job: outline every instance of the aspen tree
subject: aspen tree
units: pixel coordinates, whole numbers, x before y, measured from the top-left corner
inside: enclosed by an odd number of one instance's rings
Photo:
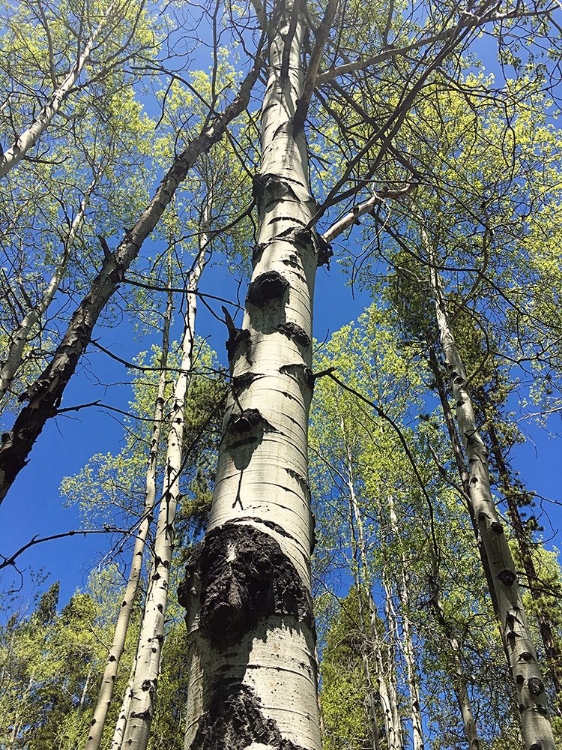
[[[430,266],[430,284],[435,304],[437,322],[445,362],[456,407],[456,418],[468,460],[470,494],[479,531],[487,554],[500,616],[502,638],[517,693],[525,750],[556,750],[550,724],[547,699],[518,584],[517,575],[504,530],[492,498],[486,448],[477,427],[463,363],[448,317],[446,300],[436,263],[436,254],[426,228],[422,226],[421,231]]]
[[[70,255],[76,240],[78,232],[82,224],[93,191],[101,175],[99,171],[85,190],[84,195],[63,244],[62,254],[49,282],[45,289],[39,302],[26,312],[16,330],[10,335],[10,341],[5,359],[0,370],[0,400],[9,388],[24,358],[24,349],[34,328],[40,321],[52,302],[64,276]]]
[[[176,510],[180,499],[180,478],[182,466],[186,400],[192,375],[197,297],[195,293],[207,259],[212,192],[206,198],[202,219],[199,248],[194,267],[189,276],[186,292],[186,309],[182,342],[182,356],[180,370],[174,385],[173,401],[169,419],[167,446],[164,469],[164,484],[158,511],[153,557],[135,661],[135,669],[130,689],[129,704],[122,744],[132,750],[145,750],[148,744],[151,724],[154,714],[162,649],[172,556],[174,547]]]
[[[320,749],[314,633],[310,594],[310,556],[313,538],[307,471],[307,421],[312,388],[311,355],[312,299],[319,247],[318,236],[308,228],[316,206],[309,187],[307,148],[303,123],[314,82],[314,66],[306,77],[301,54],[305,25],[300,2],[276,3],[268,18],[258,2],[259,15],[268,33],[268,76],[261,116],[262,165],[255,182],[260,228],[253,260],[254,267],[241,330],[229,321],[228,349],[232,380],[219,455],[216,485],[207,534],[191,556],[179,600],[187,607],[189,690],[186,748],[238,749],[253,747]],[[330,2],[324,19],[327,33],[337,3]],[[312,56],[319,64],[323,41],[319,32]]]
[[[26,462],[28,455],[46,423],[56,412],[69,381],[73,375],[83,353],[91,339],[92,333],[105,306],[118,289],[130,265],[137,256],[144,242],[156,226],[178,187],[185,179],[199,157],[223,136],[228,126],[246,107],[260,68],[259,59],[241,85],[232,103],[209,123],[205,123],[199,133],[175,159],[154,194],[149,204],[113,252],[105,252],[102,267],[75,311],[64,335],[49,364],[40,377],[30,385],[21,399],[29,401],[17,417],[12,428],[4,434],[0,451],[0,504]]]
[[[475,394],[476,407],[485,420],[483,431],[488,437],[491,454],[490,460],[498,475],[498,484],[506,502],[520,561],[525,572],[527,583],[532,599],[548,669],[556,697],[556,707],[559,714],[562,710],[562,657],[559,637],[549,612],[549,597],[555,608],[556,589],[552,590],[550,598],[541,579],[534,560],[532,535],[522,516],[521,508],[524,504],[532,502],[532,493],[528,492],[521,480],[517,478],[510,463],[505,444],[500,437],[502,422],[499,405],[483,387],[478,387]],[[496,364],[494,368],[493,385],[494,390],[499,391],[498,384],[499,375]]]
[[[414,750],[424,750],[424,743],[421,708],[419,684],[415,660],[412,627],[410,620],[410,597],[408,584],[407,561],[403,550],[400,550],[398,565],[398,594],[400,601],[400,607],[402,623],[402,646],[407,668],[407,676],[410,695],[410,703],[412,727],[412,741]],[[398,520],[395,509],[394,498],[390,495],[387,502],[390,524],[390,529],[394,542],[399,542],[399,535]]]
[[[162,333],[162,344],[159,365],[161,369],[154,406],[152,432],[147,467],[145,496],[142,516],[136,532],[127,584],[124,592],[113,636],[113,640],[104,670],[100,689],[90,728],[85,750],[98,750],[101,742],[108,710],[112,700],[116,680],[134,604],[139,588],[141,577],[146,539],[152,522],[156,497],[156,477],[160,439],[164,417],[165,395],[171,319],[173,310],[173,295],[169,291]],[[169,271],[167,283],[171,286],[171,275]],[[168,266],[171,260],[171,247]]]
[[[135,56],[147,56],[156,39],[146,15],[145,2],[135,3],[130,0],[105,0],[101,2],[84,2],[72,8],[39,2],[21,2],[15,12],[9,8],[4,9],[8,16],[6,60],[2,65],[8,76],[13,78],[13,88],[3,104],[2,115],[10,125],[13,141],[0,154],[0,179],[5,177],[28,155],[54,124],[53,120],[58,116],[63,121],[71,122],[78,116],[73,98],[79,101],[81,94],[84,106],[92,107],[92,100],[84,96],[84,90],[92,89]],[[21,69],[26,64],[35,68],[43,80],[27,80]],[[29,115],[29,98],[31,93],[40,108],[38,114],[34,105],[31,122],[24,122]],[[51,89],[47,95],[42,85],[43,81]]]

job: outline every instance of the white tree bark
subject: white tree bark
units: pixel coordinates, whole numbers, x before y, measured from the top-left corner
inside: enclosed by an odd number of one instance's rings
[[[120,661],[123,651],[135,600],[138,592],[142,569],[146,539],[152,522],[156,496],[156,478],[160,438],[164,416],[165,392],[169,346],[169,336],[173,306],[173,294],[169,291],[162,335],[162,348],[160,358],[160,374],[154,408],[151,441],[146,476],[145,497],[141,519],[136,532],[129,575],[115,627],[112,646],[109,651],[96,706],[90,728],[85,750],[99,750],[107,715],[112,699]],[[172,286],[171,274],[169,274],[169,286]]]
[[[268,77],[262,110],[262,168],[255,183],[260,229],[242,329],[237,331],[230,320],[229,353],[233,383],[226,410],[209,531],[193,553],[179,600],[186,606],[189,644],[189,696],[185,747],[191,750],[240,750],[248,748],[320,749],[314,633],[310,597],[310,556],[313,534],[307,473],[307,425],[312,382],[311,367],[312,296],[317,262],[318,240],[307,227],[316,210],[309,186],[306,142],[302,127],[293,122],[305,81],[301,58],[303,23],[297,2],[275,5],[268,28],[269,41]]]
[[[380,705],[383,718],[386,740],[389,750],[402,750],[403,745],[401,724],[398,709],[396,683],[395,654],[390,644],[395,639],[395,618],[393,612],[388,613],[389,592],[385,582],[383,581],[387,605],[387,618],[386,629],[389,636],[389,643],[385,643],[379,631],[382,620],[379,616],[376,602],[374,598],[361,510],[355,491],[355,483],[352,459],[348,436],[346,432],[344,418],[340,422],[343,444],[345,451],[345,468],[346,474],[343,478],[347,486],[349,499],[350,523],[352,534],[351,544],[354,557],[357,561],[353,571],[354,583],[357,591],[362,627],[364,623],[363,615],[362,596],[366,598],[369,611],[368,615],[369,631],[365,636],[369,643],[375,662]],[[368,682],[371,670],[367,655],[367,659],[364,664]],[[371,709],[371,721],[376,724],[376,715],[372,704]],[[378,744],[378,729],[375,740]],[[374,694],[368,698],[373,702]]]
[[[136,658],[131,665],[130,673],[120,710],[116,723],[110,747],[110,750],[121,750],[129,712],[130,708],[133,684],[135,672]]]
[[[209,193],[205,208],[200,237],[200,248],[194,268],[189,277],[187,288],[181,364],[174,388],[173,404],[169,417],[169,423],[164,485],[159,508],[154,546],[154,556],[139,637],[127,722],[123,738],[123,745],[129,750],[146,750],[154,712],[162,649],[165,633],[165,618],[175,531],[174,525],[177,506],[180,496],[180,481],[185,419],[185,406],[192,374],[192,367],[197,295],[199,280],[205,265],[212,197]]]
[[[73,220],[67,237],[64,243],[63,251],[59,262],[39,302],[27,312],[17,329],[13,332],[5,360],[0,371],[0,400],[4,396],[22,363],[24,348],[33,332],[36,325],[41,319],[53,300],[66,271],[68,260],[79,230],[83,222],[90,198],[100,176],[99,172],[94,178],[86,190],[77,212]]]
[[[398,583],[398,594],[400,602],[400,610],[402,625],[402,635],[401,642],[406,664],[411,707],[412,734],[413,750],[424,750],[423,728],[421,710],[419,683],[417,672],[409,612],[410,605],[406,556],[403,551],[400,553]],[[399,536],[398,523],[394,503],[394,498],[390,494],[388,503],[391,531],[395,541],[399,544]]]
[[[4,176],[24,158],[27,153],[37,142],[49,125],[59,110],[62,104],[81,74],[90,56],[96,41],[110,19],[115,9],[116,3],[111,3],[105,12],[102,19],[85,44],[83,51],[79,53],[71,70],[61,85],[54,90],[50,98],[37,117],[29,127],[19,135],[13,145],[4,152],[0,159],[0,179]]]
[[[446,300],[436,263],[434,250],[426,231],[422,229],[430,265],[430,278],[442,348],[456,407],[456,418],[468,459],[470,493],[479,530],[487,555],[495,591],[501,624],[502,637],[515,686],[520,713],[525,750],[555,750],[554,740],[550,723],[547,699],[518,584],[516,571],[503,527],[492,498],[486,448],[477,428],[463,363],[448,318]]]

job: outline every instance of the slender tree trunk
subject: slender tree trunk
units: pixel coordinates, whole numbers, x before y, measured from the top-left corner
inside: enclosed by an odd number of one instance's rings
[[[445,422],[467,505],[478,546],[479,552],[496,616],[499,618],[496,596],[485,549],[479,534],[470,495],[469,474],[464,458],[463,451],[447,396],[444,381],[434,348],[429,346],[429,365],[435,379],[436,386],[444,416]],[[435,569],[434,589],[430,601],[440,625],[448,642],[454,666],[454,692],[461,715],[469,750],[480,750],[481,745],[467,687],[468,683],[462,660],[463,650],[444,614],[440,601],[439,569]]]
[[[406,664],[411,707],[412,734],[413,750],[424,750],[423,727],[422,722],[419,683],[415,661],[414,650],[409,613],[410,607],[406,555],[401,551],[399,564],[398,587],[402,625],[402,636],[401,640]],[[395,542],[399,544],[399,532],[393,497],[390,494],[388,503],[391,532]]]
[[[35,325],[39,322],[52,302],[66,271],[68,260],[80,227],[82,225],[92,192],[98,181],[100,175],[98,174],[94,178],[86,190],[78,211],[72,222],[69,233],[65,241],[61,258],[41,299],[23,318],[20,324],[11,336],[11,342],[9,346],[6,359],[0,371],[0,399],[4,396],[15,376],[18,369],[22,365],[24,348],[32,333]]]
[[[389,649],[382,641],[379,631],[379,625],[382,621],[378,614],[377,606],[373,595],[361,511],[356,497],[350,451],[342,419],[341,424],[342,434],[346,452],[347,483],[350,503],[350,522],[352,533],[352,546],[354,550],[354,556],[359,556],[360,564],[356,564],[354,572],[354,580],[358,596],[362,627],[364,623],[362,615],[362,598],[366,597],[369,610],[369,632],[366,636],[375,659],[380,700],[388,750],[402,750],[402,728],[398,713],[396,691],[392,678],[394,667]],[[370,698],[373,713],[371,719],[376,727],[376,714],[374,710],[374,693]],[[366,673],[371,673],[367,653],[366,658]]]
[[[268,77],[262,110],[262,168],[254,184],[259,214],[259,236],[253,259],[254,267],[241,331],[230,322],[229,354],[232,380],[219,455],[216,485],[207,535],[193,552],[179,599],[187,609],[189,676],[186,749],[238,750],[257,747],[316,750],[320,747],[314,629],[310,593],[310,558],[313,534],[307,471],[307,425],[312,383],[311,364],[312,296],[317,263],[318,239],[308,227],[316,210],[309,186],[306,142],[302,125],[294,115],[306,99],[301,52],[304,29],[299,3],[290,1],[274,5],[268,29],[269,45]]]
[[[494,611],[499,621],[499,609],[495,589],[485,546],[481,537],[472,499],[470,492],[469,473],[463,454],[463,448],[454,420],[441,371],[434,348],[430,344],[429,351],[429,365],[434,376],[446,426],[462,486],[463,492],[477,544],[480,558],[487,583]]]
[[[90,684],[92,677],[92,673],[93,671],[91,663],[89,666],[88,673],[85,680],[83,688],[81,692],[80,700],[78,706],[78,711],[82,713],[84,706],[87,697]]]
[[[73,315],[66,332],[49,365],[38,380],[27,389],[26,396],[28,403],[19,414],[11,430],[3,434],[0,449],[0,504],[19,473],[27,462],[29,453],[48,419],[56,414],[67,384],[72,376],[89,341],[100,314],[123,280],[125,273],[138,254],[143,243],[155,227],[178,187],[201,154],[209,150],[213,144],[219,141],[230,122],[244,110],[248,103],[251,90],[259,72],[260,63],[256,62],[255,66],[243,82],[237,96],[224,112],[213,119],[175,160],[171,168],[165,176],[150,203],[133,227],[125,236],[114,253],[106,253],[102,268],[93,281],[90,289]]]
[[[121,750],[129,713],[130,709],[136,661],[136,655],[131,666],[130,673],[120,710],[110,747],[110,750]]]
[[[373,606],[369,601],[369,612],[365,614],[363,603],[364,597],[371,597],[370,589],[367,583],[361,580],[361,570],[366,576],[365,565],[366,555],[362,541],[362,527],[357,524],[356,504],[352,477],[349,472],[349,451],[348,454],[348,472],[347,481],[349,496],[349,510],[351,534],[351,542],[354,561],[353,573],[355,589],[357,593],[359,614],[359,625],[365,641],[369,645],[369,649],[362,647],[361,652],[362,662],[365,675],[373,746],[373,750],[380,750],[380,741],[378,728],[377,707],[370,660],[371,650],[374,654],[376,663],[380,663],[380,652],[378,636],[373,640],[371,633],[371,618]],[[378,677],[385,680],[384,674],[378,669]],[[379,695],[387,694],[384,688],[379,688]],[[364,631],[367,620],[369,624],[369,634]]]
[[[4,177],[8,172],[22,160],[30,149],[34,146],[51,122],[81,74],[88,60],[97,39],[108,23],[115,9],[116,4],[112,3],[106,10],[102,19],[88,40],[82,52],[78,54],[77,58],[70,72],[61,85],[54,90],[50,98],[30,127],[19,135],[13,145],[4,152],[0,159],[0,178]]]
[[[525,527],[519,510],[518,497],[524,492],[524,488],[515,484],[511,480],[511,473],[493,420],[493,416],[498,417],[497,411],[488,422],[487,432],[489,436],[493,459],[499,474],[499,485],[506,501],[517,545],[531,595],[535,603],[539,628],[549,671],[556,695],[558,712],[562,712],[562,657],[549,614],[545,604],[545,595],[541,587],[539,576],[534,562],[529,533]]]
[[[430,281],[435,303],[438,327],[445,361],[456,406],[457,423],[468,458],[470,495],[479,531],[486,551],[498,604],[503,642],[508,658],[516,690],[521,717],[523,739],[526,750],[555,750],[554,740],[548,714],[547,698],[525,614],[513,561],[506,537],[492,498],[486,448],[477,428],[463,363],[448,319],[446,301],[435,260],[435,253],[423,229],[430,265]]]
[[[361,650],[361,654],[367,690],[367,695],[369,710],[369,717],[371,729],[372,743],[373,750],[380,750],[380,741],[378,728],[377,711],[377,705],[375,697],[375,689],[371,672],[371,667],[368,650],[364,647]],[[364,638],[375,651],[370,635],[363,631],[366,618],[363,605],[363,597],[365,593],[365,586],[361,583],[357,562],[354,567],[354,583],[357,594],[360,623],[360,627],[363,633]],[[379,690],[380,695],[383,690]],[[357,544],[353,545],[357,548]],[[376,654],[375,657],[378,661]]]
[[[165,630],[165,619],[175,532],[175,515],[180,496],[180,481],[185,421],[185,406],[192,374],[196,309],[197,298],[196,293],[206,261],[212,194],[208,195],[206,203],[200,237],[200,246],[195,266],[189,277],[187,288],[181,367],[175,383],[173,404],[169,419],[168,441],[164,472],[165,476],[158,517],[154,546],[154,556],[139,637],[129,709],[123,743],[128,750],[146,750],[156,703],[156,695]]]
[[[481,745],[467,687],[468,682],[462,661],[463,653],[462,648],[447,619],[440,603],[439,586],[438,582],[434,581],[434,589],[431,593],[430,603],[449,645],[454,667],[453,688],[462,719],[469,750],[480,750]]]
[[[160,365],[161,369],[154,409],[151,442],[146,476],[145,497],[142,516],[136,533],[129,575],[115,627],[113,639],[104,671],[97,703],[91,724],[85,750],[98,750],[101,742],[108,710],[112,700],[120,662],[141,577],[145,545],[149,529],[152,522],[156,495],[156,478],[160,437],[164,415],[165,393],[170,332],[173,306],[173,293],[169,292],[163,327]],[[169,274],[169,286],[172,286],[171,274]]]

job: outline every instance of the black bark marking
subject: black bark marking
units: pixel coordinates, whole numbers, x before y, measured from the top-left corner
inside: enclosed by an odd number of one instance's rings
[[[252,363],[250,354],[251,350],[251,335],[249,330],[245,329],[234,329],[230,334],[228,339],[226,342],[226,346],[229,362],[232,366],[236,353],[239,347],[243,346],[244,353],[249,363]]]
[[[246,433],[252,430],[260,421],[262,419],[260,413],[257,409],[247,409],[237,415],[233,415],[229,423],[229,429],[236,434]]]
[[[239,397],[243,391],[250,387],[253,382],[260,378],[264,376],[258,373],[248,372],[239,376],[233,377],[231,385],[234,393],[236,397]]]
[[[258,517],[250,516],[244,516],[246,517],[237,518],[235,522],[237,523],[241,523],[249,521],[256,523],[262,524],[267,527],[284,537],[294,540],[294,537],[290,534],[281,526],[275,522],[264,519]]]
[[[257,409],[244,409],[241,413],[232,415],[229,420],[227,426],[227,432],[236,435],[244,435],[257,429],[261,433],[260,438],[267,432],[277,432],[278,430],[265,419]]]
[[[300,181],[285,177],[282,178],[275,174],[258,174],[254,176],[252,192],[259,211],[262,212],[266,203],[264,199],[267,193],[275,193],[279,194],[275,198],[276,203],[280,196],[285,196],[290,195],[298,200],[297,194],[291,183],[302,189],[306,189],[306,185],[303,185]]]
[[[268,243],[259,243],[254,247],[252,255],[252,262],[254,266],[259,262]]]
[[[313,240],[313,230],[309,228],[306,228],[299,230],[295,233],[295,237],[296,241],[302,244],[307,246],[311,244]]]
[[[296,269],[300,269],[301,265],[299,261],[298,256],[295,254],[291,254],[286,258],[281,261],[286,265]]]
[[[502,524],[500,522],[494,521],[490,526],[491,530],[497,533],[498,534],[503,534],[504,529],[503,528]]]
[[[259,743],[278,750],[305,750],[301,747],[287,739],[283,738],[275,721],[264,716],[261,709],[261,701],[253,689],[246,685],[238,683],[215,689],[208,709],[202,717],[195,737],[190,750],[243,750],[254,743]]]
[[[523,652],[518,656],[518,661],[523,661],[525,662],[534,661],[534,659],[533,655],[529,652]]]
[[[512,586],[515,582],[517,577],[515,573],[511,570],[505,569],[498,574],[498,578],[504,585],[508,586]]]
[[[318,248],[317,257],[317,267],[320,267],[326,264],[329,271],[330,269],[330,260],[334,254],[332,249],[330,245],[319,235],[317,235]]]
[[[531,677],[528,681],[528,687],[529,691],[533,696],[537,696],[541,695],[544,691],[544,685],[542,680],[536,677]]]
[[[310,497],[310,486],[306,477],[302,475],[290,468],[285,467],[285,471],[298,483],[301,488],[306,494],[307,497]]]
[[[301,346],[305,347],[309,347],[311,343],[310,338],[304,329],[295,323],[291,322],[285,322],[277,325],[277,330]]]
[[[286,374],[298,380],[303,378],[307,387],[312,391],[314,384],[314,375],[311,369],[301,363],[294,364],[282,365],[278,371],[282,374]]]
[[[289,282],[276,271],[268,271],[258,276],[250,285],[247,297],[247,302],[262,309],[269,301],[281,299],[289,287]]]
[[[210,531],[194,549],[186,568],[186,576],[178,590],[178,598],[181,605],[187,608],[195,576],[200,580],[199,608],[200,633],[209,640],[213,648],[223,650],[239,642],[245,634],[255,628],[259,620],[274,615],[293,618],[306,624],[313,631],[312,603],[310,596],[294,566],[274,538],[252,526],[241,525],[231,521]]]
[[[290,222],[293,224],[297,224],[302,227],[306,226],[305,222],[293,216],[288,215],[286,216],[275,216],[270,219],[268,223],[270,225],[280,222]],[[279,234],[278,237],[288,237],[293,234],[294,235],[293,240],[295,242],[299,242],[296,238],[299,233],[304,230],[297,230],[295,231],[293,227],[288,227]],[[300,202],[296,201],[300,206]]]
[[[153,718],[149,709],[144,710],[146,711],[140,712],[131,712],[130,717],[133,718],[137,718],[149,721]]]

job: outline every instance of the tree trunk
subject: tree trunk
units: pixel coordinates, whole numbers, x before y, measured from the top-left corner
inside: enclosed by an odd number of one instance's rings
[[[208,532],[193,552],[180,593],[180,601],[187,609],[189,676],[186,749],[216,749],[267,748],[317,750],[320,746],[314,628],[310,592],[310,557],[313,534],[307,471],[307,425],[312,386],[311,359],[312,299],[317,262],[318,239],[308,227],[316,210],[309,185],[306,141],[302,126],[293,121],[301,97],[305,97],[301,51],[304,29],[298,1],[275,5],[268,28],[269,48],[268,78],[262,110],[262,169],[254,183],[259,215],[259,236],[253,259],[254,267],[241,331],[231,323],[228,347],[232,379],[219,454],[216,484]]]
[[[136,657],[131,666],[129,677],[117,721],[115,727],[110,747],[110,750],[121,750],[125,731],[127,723],[127,718],[129,714],[131,701],[133,683],[135,672]]]
[[[97,39],[107,24],[115,9],[116,4],[112,3],[106,10],[102,19],[86,43],[83,51],[79,53],[71,70],[61,85],[54,90],[50,98],[30,127],[19,135],[13,145],[4,152],[0,159],[0,178],[4,177],[7,173],[23,159],[27,153],[35,144],[49,125],[81,74]]]
[[[354,581],[357,592],[362,628],[364,624],[362,602],[364,595],[367,599],[368,609],[369,633],[365,635],[375,659],[380,701],[388,750],[402,750],[402,728],[398,713],[396,689],[392,676],[395,672],[389,647],[383,644],[379,631],[379,625],[382,621],[378,615],[377,606],[373,595],[361,512],[355,493],[353,474],[349,445],[342,418],[341,423],[343,441],[346,452],[346,481],[348,488],[350,507],[350,524],[352,532],[352,546],[354,557],[360,558],[354,569]],[[377,717],[374,708],[374,694],[369,696],[371,707],[371,720],[376,728]],[[370,665],[367,653],[362,652],[364,657],[364,664],[369,684],[370,678]],[[378,743],[378,728],[375,736]]]
[[[416,667],[409,612],[410,608],[406,555],[401,550],[399,563],[398,588],[398,594],[400,602],[400,610],[402,622],[402,635],[401,642],[406,663],[408,683],[410,695],[413,750],[424,750],[424,745],[418,675]],[[398,525],[392,494],[388,502],[391,532],[395,543],[400,544]]]
[[[174,161],[173,165],[165,176],[150,203],[133,227],[125,236],[114,253],[106,254],[101,271],[97,274],[90,289],[73,315],[66,332],[49,365],[39,379],[27,389],[25,396],[30,403],[20,412],[11,430],[3,434],[0,449],[0,504],[18,475],[27,462],[29,453],[48,419],[56,414],[67,384],[72,376],[88,343],[101,312],[122,281],[129,266],[138,254],[143,243],[155,227],[178,187],[201,154],[209,150],[212,145],[220,140],[230,122],[244,110],[248,103],[251,90],[259,72],[260,65],[258,61],[242,84],[237,96],[222,114],[215,117]]]
[[[169,346],[169,336],[173,305],[173,294],[169,292],[163,327],[160,361],[161,372],[159,377],[158,388],[154,408],[152,433],[146,477],[145,499],[141,520],[136,532],[130,571],[114,632],[113,640],[104,671],[97,703],[91,724],[85,750],[98,750],[101,742],[108,710],[111,702],[135,600],[137,595],[141,576],[146,538],[152,522],[156,496],[156,479],[159,443],[164,415],[165,392]],[[169,287],[173,286],[170,273],[169,278]]]
[[[499,611],[503,644],[507,654],[516,690],[521,717],[523,739],[526,750],[555,750],[554,740],[548,714],[547,698],[525,614],[513,561],[506,537],[492,498],[486,448],[477,428],[463,363],[449,323],[445,298],[435,259],[435,253],[426,234],[422,228],[430,265],[430,281],[435,303],[438,327],[445,361],[456,406],[457,423],[468,459],[470,495],[478,528],[487,554]]]
[[[446,426],[462,486],[463,495],[469,512],[470,518],[477,544],[480,558],[487,583],[494,611],[499,621],[500,618],[498,604],[495,589],[485,546],[481,537],[470,492],[469,473],[463,454],[463,448],[454,421],[441,371],[434,348],[429,346],[429,366],[434,376]]]
[[[169,418],[168,441],[164,472],[164,485],[159,508],[154,547],[154,556],[139,637],[134,674],[123,744],[129,750],[146,750],[156,703],[156,696],[163,642],[165,635],[165,619],[175,532],[175,515],[180,496],[180,481],[185,419],[185,406],[192,374],[195,323],[198,283],[206,261],[212,195],[208,195],[205,208],[200,237],[200,248],[194,268],[189,277],[187,288],[181,367],[175,383],[173,404]]]
[[[490,441],[493,459],[499,475],[499,485],[507,503],[509,516],[511,520],[522,563],[531,595],[535,603],[540,634],[543,643],[547,664],[556,695],[559,713],[562,709],[562,657],[545,603],[545,597],[534,562],[529,534],[522,520],[517,499],[525,489],[521,486],[517,487],[511,479],[511,474],[493,419],[499,417],[497,410],[493,410],[492,415],[484,414],[487,420],[487,431]],[[552,606],[558,606],[554,601]]]
[[[462,660],[463,652],[460,644],[444,614],[440,601],[439,583],[434,581],[435,587],[431,594],[430,604],[443,631],[448,642],[454,666],[453,688],[462,719],[469,750],[480,750],[481,746],[467,686],[468,683]]]

